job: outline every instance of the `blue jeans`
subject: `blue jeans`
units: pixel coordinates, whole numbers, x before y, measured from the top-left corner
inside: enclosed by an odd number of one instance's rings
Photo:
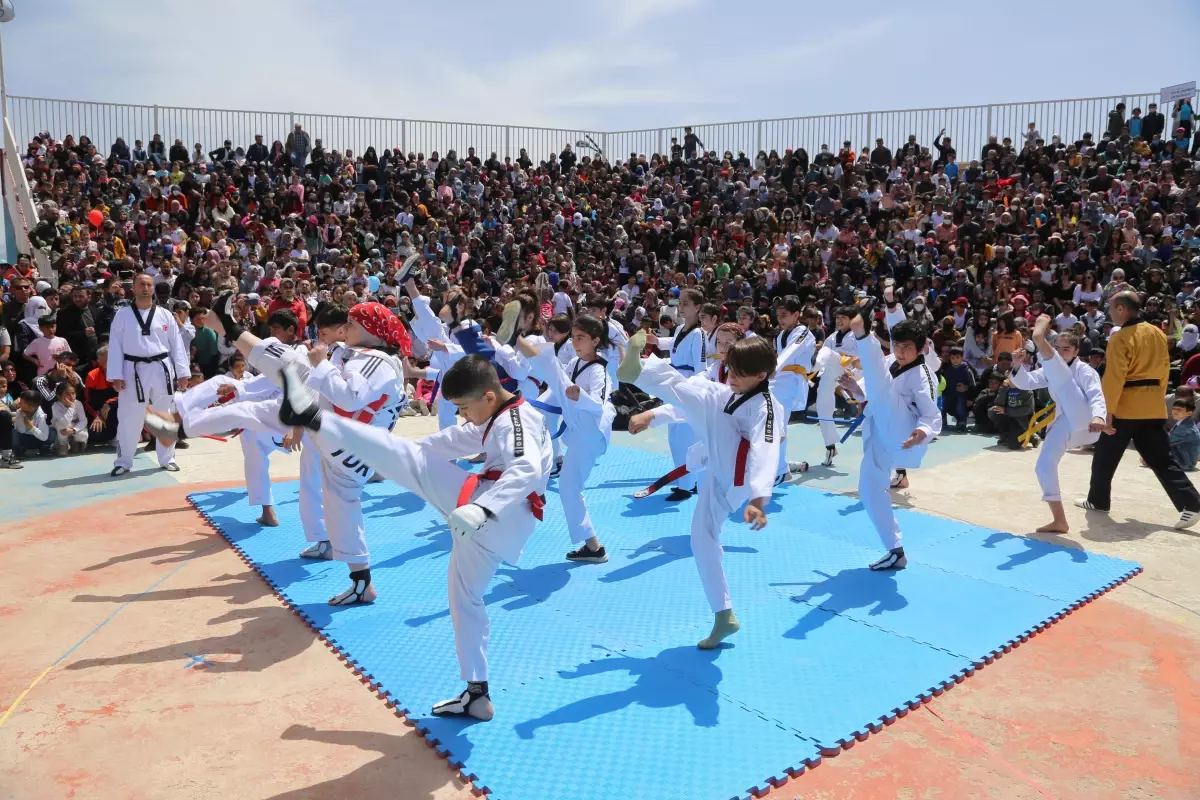
[[[45,441],[40,440],[32,434],[22,433],[13,430],[12,448],[16,456],[23,456],[28,450],[37,450],[43,455],[48,455],[52,450],[57,437],[57,431],[51,427],[49,435]]]

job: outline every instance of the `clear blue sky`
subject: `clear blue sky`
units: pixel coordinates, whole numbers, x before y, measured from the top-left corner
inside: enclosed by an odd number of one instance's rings
[[[1097,0],[1084,4],[1054,0],[816,3],[797,0],[609,0],[569,3],[402,0],[88,0],[14,0],[18,16],[3,29],[8,89],[11,94],[100,101],[577,127],[610,130],[773,117],[1147,92],[1200,77],[1200,51],[1189,40],[1200,27],[1200,4],[1193,0]]]

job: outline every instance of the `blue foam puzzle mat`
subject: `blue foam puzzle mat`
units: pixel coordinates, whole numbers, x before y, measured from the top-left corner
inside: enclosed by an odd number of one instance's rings
[[[668,786],[671,796],[724,799],[764,791],[906,712],[1069,610],[1139,571],[1137,564],[906,510],[898,513],[911,566],[900,573],[876,574],[865,568],[882,550],[857,498],[796,486],[780,488],[768,507],[770,525],[758,532],[731,518],[722,532],[727,576],[742,630],[717,651],[699,651],[694,644],[708,632],[712,617],[691,561],[691,503],[667,504],[665,492],[636,502],[630,495],[672,467],[664,455],[613,445],[592,473],[586,493],[591,517],[611,559],[604,565],[566,563],[563,556],[573,546],[552,487],[545,515],[517,566],[502,565],[484,599],[492,622],[489,681],[497,717],[487,724],[432,718],[429,707],[461,689],[446,598],[446,574],[452,541],[441,517],[416,497],[388,483],[368,485],[363,502],[378,601],[370,607],[332,608],[325,602],[347,584],[344,564],[297,559],[305,544],[295,509],[297,483],[274,485],[281,526],[267,530],[256,524],[243,490],[201,492],[188,498],[294,610],[381,696],[406,715],[464,777],[502,800],[541,800],[548,796],[586,800],[641,796]],[[586,781],[570,766],[581,759],[589,765]]]

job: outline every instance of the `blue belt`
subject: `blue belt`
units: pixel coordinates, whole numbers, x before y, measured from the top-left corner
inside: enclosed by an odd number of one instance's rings
[[[536,409],[546,414],[555,415],[562,417],[564,412],[561,407],[552,405],[535,399],[527,399],[527,402]],[[560,420],[560,425],[558,431],[551,435],[552,440],[560,438],[565,433],[566,427],[565,420]]]
[[[695,372],[695,368],[690,365],[671,365],[679,371],[684,371]]]

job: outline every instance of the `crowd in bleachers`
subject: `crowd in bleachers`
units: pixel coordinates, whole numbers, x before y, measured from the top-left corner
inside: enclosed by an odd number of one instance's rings
[[[700,288],[716,321],[738,321],[766,335],[775,328],[774,306],[792,295],[805,305],[804,322],[820,338],[831,331],[835,309],[881,293],[889,280],[909,316],[924,323],[941,358],[941,405],[959,430],[993,434],[1013,448],[1037,444],[1017,438],[1046,399],[1007,382],[1014,349],[1029,349],[1029,324],[1043,312],[1082,337],[1081,357],[1103,371],[1110,296],[1131,287],[1144,295],[1144,317],[1168,333],[1177,370],[1173,397],[1189,402],[1200,378],[1200,215],[1191,103],[1183,100],[1170,110],[1113,108],[1102,131],[1069,141],[1031,121],[1026,130],[991,138],[980,152],[958,153],[950,131],[930,141],[847,143],[755,153],[710,151],[690,128],[664,154],[606,154],[565,145],[559,153],[401,152],[398,148],[339,150],[297,125],[282,138],[190,147],[182,139],[93,143],[87,136],[44,133],[32,139],[22,160],[40,212],[28,240],[49,256],[54,275],[38,275],[28,256],[0,268],[5,299],[0,337],[0,450],[12,429],[15,448],[0,463],[16,466],[23,451],[78,451],[112,438],[115,419],[102,363],[107,329],[138,272],[154,276],[160,302],[176,312],[198,377],[228,369],[233,350],[201,322],[217,288],[235,281],[260,328],[273,310],[290,310],[309,333],[318,305],[379,300],[407,321],[411,301],[394,276],[407,255],[423,255],[417,283],[437,304],[465,294],[480,324],[497,328],[501,306],[520,292],[535,295],[545,319],[602,297],[614,321],[667,334],[675,328],[680,290]],[[413,386],[414,413],[428,413],[428,387]],[[621,411],[636,410],[632,394]]]

